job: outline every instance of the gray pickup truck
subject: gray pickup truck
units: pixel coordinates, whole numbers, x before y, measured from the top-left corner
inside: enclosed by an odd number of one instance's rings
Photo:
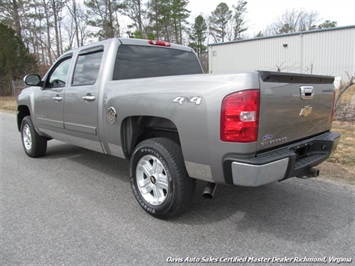
[[[43,78],[35,74],[28,75],[23,79],[29,87],[23,90],[17,99],[18,109],[17,122],[25,153],[32,158],[45,155],[48,140],[56,139],[95,151],[130,160],[130,176],[133,193],[139,204],[146,212],[158,218],[167,218],[179,215],[187,208],[194,194],[196,179],[206,181],[205,197],[213,196],[217,183],[242,186],[259,186],[293,177],[316,177],[319,173],[315,166],[326,160],[337,146],[340,135],[330,131],[334,109],[334,96],[333,77],[261,71],[225,75],[203,74],[199,61],[191,48],[159,41],[114,38],[66,52],[55,63]]]

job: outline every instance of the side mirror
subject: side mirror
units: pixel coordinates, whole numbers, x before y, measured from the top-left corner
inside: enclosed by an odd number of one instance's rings
[[[38,74],[29,74],[25,76],[23,80],[26,85],[31,86],[40,86],[41,78]]]

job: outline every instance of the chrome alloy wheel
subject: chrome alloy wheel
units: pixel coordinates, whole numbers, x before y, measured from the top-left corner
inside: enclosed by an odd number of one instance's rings
[[[32,137],[30,128],[28,124],[25,124],[23,128],[23,142],[26,150],[28,150],[28,151],[32,149]]]
[[[136,168],[136,175],[137,185],[140,193],[144,199],[146,201],[150,204],[155,206],[163,204],[167,197],[169,190],[169,183],[167,173],[162,163],[159,159],[154,156],[150,155],[144,155],[139,161]]]

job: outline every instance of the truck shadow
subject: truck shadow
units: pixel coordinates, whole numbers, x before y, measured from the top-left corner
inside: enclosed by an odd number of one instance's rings
[[[120,179],[120,181],[129,182],[129,161],[127,160],[112,156],[99,153],[82,148],[66,143],[56,141],[53,146],[52,141],[48,148],[45,157],[41,158],[43,160],[61,160],[66,159],[82,165],[85,167],[96,170],[99,169],[104,174],[108,176]]]
[[[351,209],[354,199],[348,192],[342,199],[332,193],[335,185],[317,180],[301,180],[294,178],[282,182],[256,188],[251,188],[227,186],[219,186],[214,199],[210,200],[203,199],[201,195],[204,185],[200,181],[197,187],[197,192],[192,205],[188,212],[183,216],[174,222],[193,225],[198,224],[203,224],[210,225],[214,223],[222,224],[227,223],[230,231],[236,233],[241,232],[256,231],[263,234],[271,234],[275,236],[289,241],[302,242],[311,242],[328,237],[330,233],[339,228],[347,228],[351,219]],[[344,200],[348,203],[344,205]]]
[[[132,207],[130,211],[136,215],[146,215],[150,222],[157,227],[165,223],[192,226],[205,226],[207,230],[219,228],[229,228],[221,231],[227,231],[236,236],[252,231],[263,234],[271,234],[283,239],[300,243],[317,241],[330,236],[328,234],[336,229],[347,227],[352,214],[349,210],[354,200],[350,193],[345,193],[341,200],[335,194],[334,189],[335,185],[317,180],[301,180],[294,178],[282,182],[255,188],[250,188],[218,185],[214,199],[205,199],[201,196],[205,183],[198,180],[195,196],[189,209],[182,216],[167,222],[152,218],[143,212],[136,202],[132,203]],[[74,162],[93,169],[99,169],[109,177],[117,179],[117,182],[129,183],[128,161],[79,148],[68,144],[62,144],[49,147],[46,157],[41,160],[70,160]],[[128,187],[124,191],[125,197],[131,197],[135,201],[132,193]]]

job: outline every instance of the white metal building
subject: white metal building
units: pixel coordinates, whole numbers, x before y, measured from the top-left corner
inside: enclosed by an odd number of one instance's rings
[[[344,80],[348,80],[346,72],[351,75],[355,75],[355,25],[351,26],[295,33],[275,36],[271,36],[209,45],[209,73],[234,73],[243,71],[258,70],[263,70],[315,74],[330,75],[340,77]]]

